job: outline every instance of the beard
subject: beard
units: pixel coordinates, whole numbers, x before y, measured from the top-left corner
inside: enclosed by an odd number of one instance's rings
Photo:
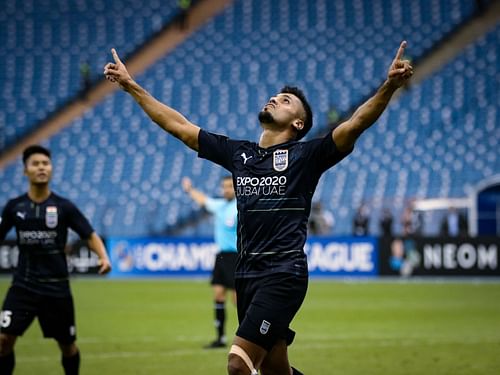
[[[261,123],[270,124],[275,122],[273,117],[271,113],[267,111],[262,111],[258,113],[258,118]]]

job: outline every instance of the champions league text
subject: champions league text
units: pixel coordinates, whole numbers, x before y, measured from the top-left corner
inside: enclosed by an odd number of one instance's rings
[[[265,196],[274,195],[278,195],[283,196],[286,192],[287,176],[270,176],[266,177],[237,177],[236,182],[236,196],[254,196],[261,195]]]

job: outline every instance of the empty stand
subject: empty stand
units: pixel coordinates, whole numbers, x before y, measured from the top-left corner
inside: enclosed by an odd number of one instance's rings
[[[246,1],[240,0],[136,79],[156,97],[177,109],[203,128],[238,139],[243,138],[257,141],[260,133],[257,114],[263,104],[285,84],[292,83],[303,88],[312,104],[315,117],[314,136],[325,130],[327,113],[333,106],[343,117],[381,84],[401,39],[408,39],[410,58],[417,60],[455,28],[473,15],[474,3],[468,0],[412,2],[410,7],[404,0],[282,1]],[[407,199],[413,197],[460,197],[466,194],[468,186],[500,169],[498,154],[499,118],[498,108],[499,28],[467,48],[456,60],[419,85],[412,87],[393,103],[374,128],[365,133],[350,157],[328,172],[322,179],[315,197],[336,217],[335,234],[350,233],[352,212],[363,201],[372,207],[372,233],[376,232],[376,221],[381,208],[390,204],[397,219]],[[116,93],[46,143],[54,153],[54,190],[76,201],[103,235],[141,235],[162,233],[199,214],[201,210],[181,191],[180,180],[186,175],[192,178],[193,184],[209,194],[218,193],[220,179],[225,172],[219,167],[200,159],[177,140],[158,129],[125,93]],[[80,43],[78,49],[67,44],[71,53],[47,45],[49,57],[1,56],[14,76],[3,89],[3,97],[23,92],[28,96],[9,101],[0,113],[0,124],[10,124],[16,118],[29,125],[37,115],[41,117],[79,89],[79,81],[72,76],[82,59],[90,59],[99,71],[109,57],[107,52],[112,43],[125,55],[160,27],[173,11],[154,2],[145,10],[132,6],[116,20],[106,15],[107,7],[97,1],[83,0],[73,5],[75,11],[84,5],[96,10],[80,23],[76,19],[50,32],[57,46],[63,42],[60,29],[67,28]],[[26,187],[19,162],[1,171],[0,198],[4,201]],[[211,234],[210,223],[204,222],[185,230],[186,234]],[[26,39],[15,21],[7,24],[16,38]],[[39,4],[33,1],[23,8],[27,15]],[[4,144],[20,134],[16,131],[4,138]],[[44,95],[32,95],[34,86]]]

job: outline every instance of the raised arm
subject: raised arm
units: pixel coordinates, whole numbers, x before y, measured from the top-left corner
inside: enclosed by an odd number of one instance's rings
[[[332,131],[332,136],[337,148],[341,151],[349,151],[354,145],[357,140],[364,130],[368,129],[376,121],[386,108],[392,96],[397,89],[407,82],[413,73],[413,68],[408,60],[401,60],[407,44],[403,40],[399,48],[395,58],[390,66],[386,80],[373,97],[369,99],[355,111],[351,118],[341,124]]]
[[[182,186],[184,191],[189,194],[192,199],[199,205],[203,207],[205,204],[207,200],[207,196],[202,192],[194,188],[193,189],[192,183],[190,179],[186,177],[185,176],[182,180]]]
[[[166,105],[157,100],[136,82],[131,77],[122,61],[120,59],[115,49],[111,49],[112,55],[115,63],[108,63],[104,68],[104,74],[109,81],[118,83],[121,88],[132,96],[150,118],[163,129],[177,138],[194,150],[198,152],[198,136],[200,128],[186,119],[183,115]]]

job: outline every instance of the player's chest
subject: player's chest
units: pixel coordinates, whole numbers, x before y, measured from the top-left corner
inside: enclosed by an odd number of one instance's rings
[[[235,153],[233,157],[234,172],[236,176],[247,177],[269,177],[286,175],[292,173],[296,173],[302,169],[302,160],[297,152],[293,148],[289,149],[287,148],[271,150],[250,148],[246,149],[242,149]]]
[[[252,149],[242,151],[236,154],[233,160],[236,167],[233,173],[236,195],[240,204],[244,202],[248,203],[254,200],[265,199],[272,199],[270,200],[282,199],[290,195],[297,195],[297,187],[303,185],[305,172],[307,174],[307,169],[301,157],[293,148],[289,149],[284,148],[269,151]]]
[[[56,205],[44,204],[46,205],[40,205],[32,203],[27,203],[16,206],[13,212],[15,226],[19,229],[42,230],[47,229],[54,229],[58,227],[61,221],[60,219],[61,215],[61,209]]]

